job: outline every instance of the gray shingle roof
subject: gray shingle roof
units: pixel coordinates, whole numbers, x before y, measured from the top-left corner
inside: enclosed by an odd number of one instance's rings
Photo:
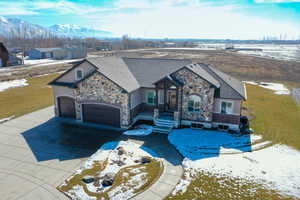
[[[135,90],[139,88],[140,86],[133,74],[128,70],[128,66],[124,63],[122,58],[113,56],[109,56],[107,57],[100,57],[88,58],[87,61],[94,65],[94,66],[98,68],[98,71],[127,91],[130,92]]]
[[[201,64],[202,68],[204,69],[216,79],[218,80],[220,84],[220,88],[216,90],[215,97],[221,98],[238,99],[242,99],[246,100],[246,93],[244,85],[242,82],[226,74],[215,68],[205,64]]]
[[[160,80],[186,65],[190,64],[193,62],[191,60],[175,59],[164,59],[154,58],[156,59],[148,58],[125,58],[124,56],[123,60],[126,64],[131,72],[138,82],[141,88],[142,87],[154,87],[153,83],[158,82],[156,81]]]
[[[171,74],[184,67],[189,69],[201,77],[209,82],[217,88],[216,90],[215,97],[234,99],[246,99],[246,92],[243,83],[236,79],[208,65],[200,63],[193,65],[191,60],[183,59],[171,59],[149,58],[133,58],[109,56],[107,57],[97,57],[85,59],[96,67],[98,71],[127,91],[127,92],[131,92],[141,87],[147,87],[154,88],[154,83],[162,79],[170,76]]]
[[[35,48],[35,50],[42,52],[50,52],[55,50],[62,49],[60,48]]]
[[[220,87],[220,84],[218,80],[217,80],[209,73],[204,69],[202,68],[201,64],[197,64],[198,63],[194,64],[191,64],[186,67],[188,68],[193,71],[193,72],[197,74],[202,78],[206,80],[213,85],[218,88]]]

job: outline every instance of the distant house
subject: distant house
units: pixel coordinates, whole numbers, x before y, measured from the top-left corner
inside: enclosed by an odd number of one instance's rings
[[[7,49],[2,42],[1,44],[0,42],[0,67],[6,67],[8,64],[9,57],[9,53]]]
[[[60,49],[61,48],[35,48],[31,50],[30,50],[28,54],[30,59],[38,59],[53,58],[53,51]]]
[[[67,51],[67,59],[72,59],[85,58],[87,56],[87,52],[86,48],[82,47],[69,47],[65,48]]]
[[[53,58],[56,59],[72,59],[85,58],[87,54],[87,52],[86,48],[80,47],[67,47],[63,48],[59,48],[54,50],[53,53]]]
[[[22,59],[18,57],[14,54],[9,53],[11,54],[9,54],[8,66],[11,66],[20,65],[24,64]]]
[[[111,51],[112,50],[112,46],[111,42],[106,41],[102,41],[101,43],[100,41],[96,47],[96,50],[99,51]]]

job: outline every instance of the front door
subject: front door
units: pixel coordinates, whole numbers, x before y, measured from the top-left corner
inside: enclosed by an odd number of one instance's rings
[[[167,111],[176,111],[177,109],[177,101],[176,90],[168,90],[167,95]]]

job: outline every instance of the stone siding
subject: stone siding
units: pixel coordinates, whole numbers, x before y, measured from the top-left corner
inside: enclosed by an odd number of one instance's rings
[[[81,103],[90,102],[110,104],[119,107],[121,112],[120,111],[121,126],[128,126],[130,123],[129,99],[129,95],[120,87],[99,73],[92,74],[93,75],[81,82],[75,92],[76,100],[76,112],[81,112]]]
[[[177,79],[184,83],[184,85],[182,89],[183,94],[182,103],[180,97],[181,90],[179,93],[179,99],[178,103],[179,109],[179,111],[182,104],[182,109],[181,118],[185,120],[200,121],[212,121],[212,117],[214,100],[214,89],[209,82],[201,78],[191,71],[185,68],[181,70],[176,72],[174,75]],[[189,96],[191,95],[197,95],[201,97],[202,101],[200,107],[200,112],[189,112],[188,110],[188,106]]]

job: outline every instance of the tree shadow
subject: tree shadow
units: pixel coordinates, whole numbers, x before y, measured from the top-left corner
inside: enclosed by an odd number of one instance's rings
[[[208,130],[183,129],[182,129],[180,130],[174,130],[170,138],[170,142],[174,145],[183,156],[191,160],[197,160],[206,158],[217,157],[221,155],[248,152],[252,152],[251,139],[251,134],[242,135],[236,134],[231,134],[227,132]]]
[[[141,149],[145,150],[146,152],[148,148],[149,149],[156,153],[152,156],[156,156],[160,158],[163,158],[173,165],[178,166],[182,164],[183,157],[176,149],[173,145],[169,143],[167,134],[156,133],[152,133],[152,134],[145,136],[132,136],[122,135],[119,140],[125,140],[123,141],[130,140],[134,140],[138,143],[141,144]],[[149,154],[153,154],[152,152],[148,152]]]
[[[74,120],[68,120],[55,117],[33,128],[22,133],[23,136],[34,155],[37,161],[43,161],[55,159],[62,160],[66,160],[82,158],[88,157],[90,156],[105,143],[111,141],[115,140],[122,134],[118,131],[100,128],[91,127],[80,124],[74,123]]]

